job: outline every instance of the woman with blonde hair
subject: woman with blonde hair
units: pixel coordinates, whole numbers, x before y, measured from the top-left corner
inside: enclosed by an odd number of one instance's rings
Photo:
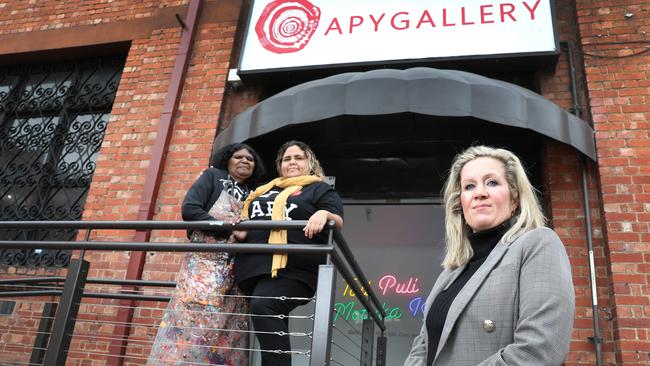
[[[455,157],[443,193],[446,216],[446,255],[443,261],[444,269],[436,281],[426,303],[424,323],[404,365],[411,366],[450,365],[560,365],[568,352],[575,308],[575,298],[569,261],[564,246],[555,232],[545,226],[545,219],[534,190],[519,159],[509,150],[474,145]]]

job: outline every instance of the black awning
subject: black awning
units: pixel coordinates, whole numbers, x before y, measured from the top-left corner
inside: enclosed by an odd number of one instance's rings
[[[470,117],[503,125],[528,129],[572,146],[590,158],[596,160],[594,131],[587,123],[540,95],[517,85],[466,72],[419,67],[404,70],[386,69],[341,74],[300,84],[277,94],[259,103],[236,116],[228,127],[217,136],[215,147],[219,148],[229,143],[244,141],[283,128],[345,115],[352,116],[386,115],[406,112],[431,116]]]

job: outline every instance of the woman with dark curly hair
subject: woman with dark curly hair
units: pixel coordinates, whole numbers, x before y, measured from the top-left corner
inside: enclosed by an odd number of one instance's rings
[[[162,319],[147,365],[177,365],[198,364],[235,366],[248,364],[248,324],[247,319],[248,305],[235,284],[232,269],[233,263],[229,254],[221,252],[188,253],[176,278],[177,285]],[[250,191],[250,187],[264,174],[263,164],[257,153],[249,145],[238,143],[225,146],[211,157],[211,167],[205,170],[187,192],[182,207],[182,218],[187,221],[210,221],[235,222],[239,220],[243,202]],[[188,236],[193,243],[233,243],[230,230],[217,229],[208,231],[188,231]]]
[[[187,221],[217,220],[207,213],[216,201],[224,188],[228,188],[228,193],[242,201],[247,197],[250,190],[259,180],[265,172],[264,165],[256,151],[246,144],[240,143],[234,143],[224,147],[213,154],[210,160],[211,167],[205,170],[188,191],[182,205],[182,219]],[[231,232],[222,230],[209,232],[217,238],[229,237]],[[188,231],[188,238],[192,233]]]

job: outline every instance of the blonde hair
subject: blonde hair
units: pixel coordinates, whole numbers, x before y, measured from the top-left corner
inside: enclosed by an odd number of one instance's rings
[[[517,204],[511,220],[511,226],[504,235],[504,240],[509,241],[516,235],[545,225],[546,220],[543,214],[536,194],[518,157],[508,150],[486,146],[473,146],[458,154],[454,159],[443,192],[443,198],[445,206],[446,254],[442,264],[444,268],[449,270],[454,269],[467,263],[474,254],[468,239],[468,228],[464,218],[460,200],[461,185],[460,180],[461,171],[466,163],[480,157],[489,157],[501,161],[504,165],[506,178],[511,197]]]
[[[321,178],[325,178],[325,174],[323,169],[320,163],[316,158],[315,154],[309,146],[303,142],[294,140],[292,140],[283,144],[278,151],[275,162],[277,171],[279,176],[282,176],[281,167],[282,159],[286,151],[289,147],[296,146],[304,152],[307,159],[308,167],[308,175],[315,175]]]

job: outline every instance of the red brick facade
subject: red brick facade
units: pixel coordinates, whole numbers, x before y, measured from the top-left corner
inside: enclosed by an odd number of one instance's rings
[[[587,84],[590,98],[590,110],[594,122],[599,163],[598,168],[604,236],[606,240],[606,276],[600,281],[609,288],[605,294],[611,306],[613,332],[608,339],[610,349],[615,355],[614,363],[622,365],[650,365],[650,282],[648,262],[650,258],[649,240],[650,196],[650,133],[650,56],[648,52],[648,32],[650,28],[650,5],[646,2],[622,1],[577,1],[577,7]]]
[[[599,163],[587,162],[588,182],[598,291],[600,328],[603,339],[603,360],[605,365],[650,365],[650,161],[650,57],[647,34],[650,30],[650,4],[629,0],[577,1],[559,0],[555,3],[559,37],[564,49],[554,71],[538,73],[542,95],[566,109],[573,107],[567,46],[574,51],[578,89],[577,102],[582,118],[594,125]],[[33,56],[43,59],[57,50],[103,43],[130,42],[125,65],[83,215],[85,220],[136,220],[149,163],[181,38],[181,28],[174,14],[185,15],[189,1],[79,1],[0,1],[0,61],[6,64]],[[247,10],[248,1],[207,0],[198,28],[156,199],[154,220],[180,220],[180,203],[186,191],[208,161],[215,136],[236,114],[259,100],[262,90],[233,91],[225,82],[232,57],[237,58],[240,17]],[[568,146],[549,140],[545,153],[545,181],[548,192],[548,210],[552,225],[564,241],[572,264],[577,304],[573,339],[566,365],[593,365],[596,358],[593,344],[587,340],[594,335],[582,191],[581,156]],[[92,305],[118,303],[84,300],[80,316],[97,322],[78,327],[75,332],[92,335],[112,335],[112,326],[100,322],[115,320],[116,308]],[[130,252],[90,253],[91,277],[125,278]],[[169,253],[148,253],[143,279],[172,281],[183,256]],[[142,364],[148,353],[146,342],[154,336],[150,328],[133,327],[125,364]],[[109,341],[88,343],[76,338],[69,358],[76,364],[93,365],[94,353],[106,353]],[[34,338],[22,335],[16,329],[33,328],[37,325],[8,318],[0,318],[0,342],[32,344]],[[156,324],[161,315],[156,303],[142,303],[133,320],[145,324]],[[94,240],[133,240],[133,233],[108,231],[94,232]],[[25,349],[6,349],[0,357],[0,362],[26,362]],[[40,318],[41,305],[17,304],[16,319],[28,313]],[[150,241],[182,241],[185,233],[153,233]]]

